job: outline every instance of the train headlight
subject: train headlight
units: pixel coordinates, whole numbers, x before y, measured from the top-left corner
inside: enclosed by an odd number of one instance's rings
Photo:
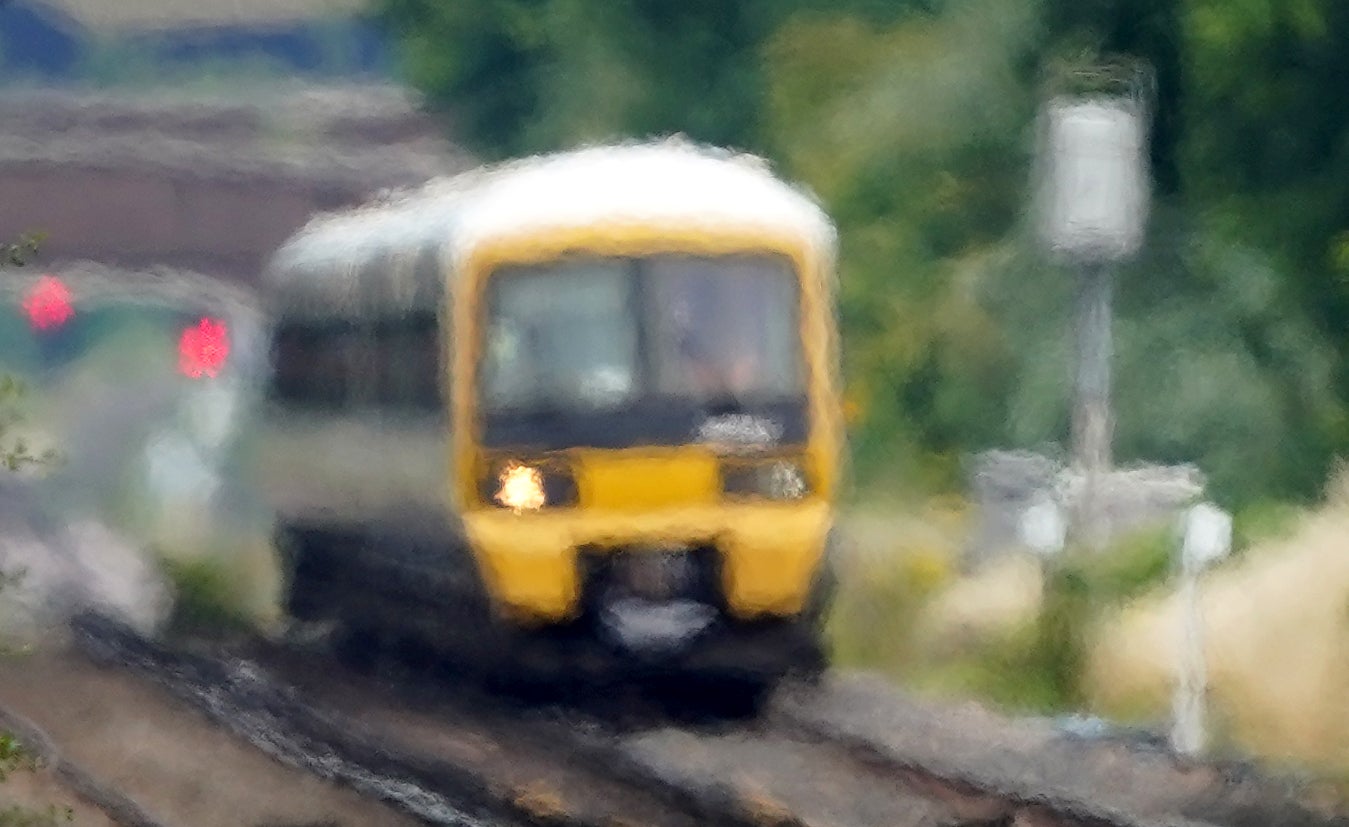
[[[481,493],[484,501],[519,513],[534,511],[544,508],[576,504],[576,486],[573,476],[564,470],[554,469],[542,464],[534,464],[518,461],[508,461],[495,467],[482,482]]]
[[[724,465],[722,471],[722,493],[728,497],[763,498],[781,501],[797,500],[806,496],[810,491],[809,479],[801,463],[786,458],[764,461],[739,463]]]
[[[536,468],[521,464],[511,464],[502,469],[498,478],[498,485],[494,500],[501,506],[518,512],[536,510],[543,507],[547,502],[542,473]]]

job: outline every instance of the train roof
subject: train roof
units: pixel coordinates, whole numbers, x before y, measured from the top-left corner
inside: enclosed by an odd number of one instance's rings
[[[679,222],[804,236],[823,254],[832,257],[836,240],[832,223],[812,195],[778,178],[762,158],[711,148],[675,138],[656,142],[597,146],[510,162],[432,181],[417,188],[388,193],[356,209],[316,217],[278,250],[263,280],[283,304],[323,298],[343,302],[388,291],[363,281],[437,278],[435,269],[418,268],[415,259],[429,251],[456,264],[481,243],[510,234],[559,230],[602,222]],[[396,292],[423,295],[432,285],[412,284]],[[413,260],[391,267],[368,268],[390,257]]]

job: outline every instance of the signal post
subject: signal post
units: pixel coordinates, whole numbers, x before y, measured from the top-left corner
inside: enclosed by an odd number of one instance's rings
[[[1114,266],[1135,254],[1141,245],[1148,207],[1146,72],[1133,64],[1066,73],[1055,80],[1042,113],[1038,214],[1041,238],[1053,256],[1077,272],[1076,350],[1071,439],[1073,464],[1082,476],[1082,487],[1074,508],[1073,532],[1076,539],[1093,548],[1101,548],[1110,536],[1104,488],[1112,463],[1113,416],[1110,401]]]

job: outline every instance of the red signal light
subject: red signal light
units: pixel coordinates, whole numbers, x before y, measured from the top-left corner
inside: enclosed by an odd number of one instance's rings
[[[71,292],[56,276],[46,275],[39,279],[29,292],[21,304],[33,328],[40,330],[57,327],[65,323],[74,313],[71,303]]]
[[[185,375],[192,378],[215,377],[227,359],[229,352],[228,329],[223,321],[203,317],[197,324],[184,330],[179,342],[179,369]]]

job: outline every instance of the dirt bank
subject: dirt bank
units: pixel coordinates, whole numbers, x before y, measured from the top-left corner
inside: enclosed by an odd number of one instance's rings
[[[101,783],[121,791],[162,824],[203,827],[284,824],[413,826],[417,822],[387,807],[284,766],[217,729],[198,714],[157,689],[121,673],[99,669],[73,654],[49,652],[0,661],[0,706],[21,715],[45,731],[58,752]],[[4,787],[4,796],[16,795],[22,801],[76,804],[79,825],[101,825],[99,817],[46,774]]]

